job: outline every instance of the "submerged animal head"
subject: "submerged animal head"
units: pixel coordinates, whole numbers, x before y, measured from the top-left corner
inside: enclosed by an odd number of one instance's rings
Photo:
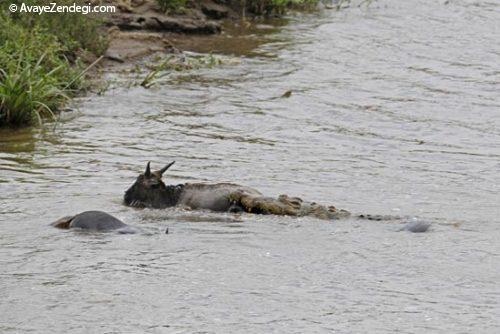
[[[174,161],[159,170],[152,172],[150,168],[150,162],[147,163],[145,172],[139,175],[133,185],[125,192],[124,199],[125,204],[129,206],[140,207],[146,207],[161,208],[175,205],[178,199],[175,190],[176,186],[166,186],[162,179],[162,177],[166,170],[170,168],[175,162]]]

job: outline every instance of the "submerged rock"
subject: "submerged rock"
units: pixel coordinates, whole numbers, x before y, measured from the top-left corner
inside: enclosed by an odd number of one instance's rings
[[[417,218],[413,218],[403,226],[399,231],[407,231],[415,233],[423,233],[428,231],[432,224],[430,222],[426,221],[418,220]]]

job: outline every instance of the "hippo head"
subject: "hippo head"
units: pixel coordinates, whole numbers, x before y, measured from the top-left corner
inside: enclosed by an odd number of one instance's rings
[[[174,161],[159,170],[152,172],[150,168],[150,162],[147,163],[145,172],[139,175],[134,183],[125,193],[124,198],[124,202],[127,206],[140,207],[146,207],[161,208],[173,206],[177,203],[178,197],[178,186],[166,186],[162,179],[162,174],[176,162]]]

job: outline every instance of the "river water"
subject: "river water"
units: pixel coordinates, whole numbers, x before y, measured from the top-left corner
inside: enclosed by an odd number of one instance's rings
[[[57,127],[0,132],[0,332],[73,333],[384,333],[498,333],[500,326],[500,3],[486,0],[415,1],[380,0],[365,8],[294,15],[286,25],[260,26],[250,34],[225,38],[203,47],[239,57],[240,63],[176,74],[151,89],[121,87],[80,99]],[[230,181],[252,186],[272,196],[284,193],[331,204],[359,213],[417,216],[434,222],[429,232],[421,234],[397,232],[401,224],[351,219],[329,222],[306,218],[219,214],[176,210],[137,210],[121,205],[122,194],[150,159],[154,169],[176,159],[165,182]],[[47,225],[56,218],[88,209],[104,210],[143,230],[137,235],[99,234],[57,230]],[[289,98],[279,98],[287,90],[293,91]]]

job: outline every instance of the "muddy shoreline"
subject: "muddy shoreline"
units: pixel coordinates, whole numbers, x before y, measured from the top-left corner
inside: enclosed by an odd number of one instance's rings
[[[156,1],[147,0],[126,2],[109,1],[116,5],[117,13],[112,14],[105,18],[105,25],[108,31],[110,43],[100,67],[114,67],[118,65],[126,65],[135,64],[146,57],[156,53],[179,53],[184,48],[177,45],[186,45],[182,41],[192,39],[202,39],[207,36],[213,36],[222,33],[224,25],[237,23],[248,24],[236,11],[233,7],[226,4],[219,4],[211,0],[206,0],[192,3],[180,13],[166,14],[162,12]]]

